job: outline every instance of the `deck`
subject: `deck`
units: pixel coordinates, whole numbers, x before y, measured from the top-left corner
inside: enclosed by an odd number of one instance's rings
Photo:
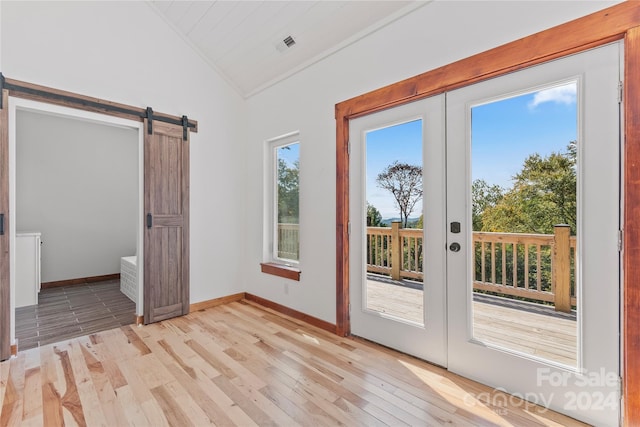
[[[577,327],[575,315],[556,313],[552,307],[477,294],[473,304],[475,337],[481,341],[526,354],[544,358],[554,362],[576,367]],[[370,274],[367,281],[368,308],[415,322],[423,323],[422,288],[409,281],[396,282]]]

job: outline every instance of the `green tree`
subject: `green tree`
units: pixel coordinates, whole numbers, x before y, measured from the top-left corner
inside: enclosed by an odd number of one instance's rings
[[[278,159],[278,179],[277,183],[278,191],[278,223],[286,223],[299,224],[299,161],[296,160],[291,168],[284,159]]]
[[[378,186],[391,192],[400,211],[400,218],[404,228],[408,226],[408,219],[415,206],[422,198],[423,193],[422,182],[422,168],[423,167],[395,161],[389,165],[378,175],[376,179]]]
[[[382,221],[382,215],[375,206],[367,202],[367,226],[372,227],[383,227],[386,225]]]
[[[545,157],[538,154],[532,154],[526,159],[520,172],[513,178],[514,184],[494,206],[487,207],[481,215],[482,231],[533,233],[548,234],[553,233],[553,225],[558,224],[569,224],[573,235],[576,231],[576,144],[573,140],[568,146],[566,153],[552,153]]]
[[[495,207],[498,202],[504,197],[504,189],[497,185],[490,185],[485,181],[481,179],[475,179],[472,184],[472,223],[474,231],[483,231],[483,216],[487,209]]]

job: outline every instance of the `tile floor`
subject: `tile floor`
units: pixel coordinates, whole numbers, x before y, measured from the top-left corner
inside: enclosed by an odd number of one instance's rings
[[[119,280],[108,281],[44,289],[39,293],[39,305],[16,308],[16,336],[19,351],[28,349],[125,325],[135,323],[135,303],[121,292]]]

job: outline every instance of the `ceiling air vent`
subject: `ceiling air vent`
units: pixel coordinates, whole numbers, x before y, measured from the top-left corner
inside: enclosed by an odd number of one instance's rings
[[[282,40],[277,43],[276,48],[278,51],[283,52],[296,45],[296,42],[292,35],[289,35]]]
[[[293,46],[296,43],[292,36],[287,36],[283,41],[285,45],[289,48]]]

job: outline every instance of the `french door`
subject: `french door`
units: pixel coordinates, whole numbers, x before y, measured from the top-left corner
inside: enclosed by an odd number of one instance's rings
[[[350,259],[351,271],[350,299],[352,306],[350,312],[352,334],[376,341],[440,365],[446,365],[446,332],[445,253],[442,249],[445,244],[446,199],[443,185],[445,178],[445,153],[443,144],[444,96],[441,95],[371,115],[351,121],[350,189],[351,243]],[[395,202],[388,202],[383,206],[385,198],[377,194],[387,192],[387,200],[394,199],[390,191],[378,187],[376,180],[385,167],[392,166],[395,160],[398,164],[420,167],[420,189],[426,202],[416,215],[422,214],[424,226],[420,229],[405,230],[404,224],[392,223],[379,224],[369,213],[374,209],[388,217]],[[392,271],[394,256],[410,265],[411,280],[404,280],[402,268],[398,278]],[[394,250],[400,246],[404,248],[403,254]],[[399,169],[396,176],[401,177],[404,171]],[[406,177],[405,182],[397,185],[407,184],[411,177]]]
[[[350,121],[351,243],[350,263],[351,329],[352,333],[439,364],[456,373],[596,425],[617,425],[619,417],[619,315],[620,145],[619,120],[620,44],[612,44],[446,93],[438,96]],[[388,224],[393,208],[400,211],[403,175],[395,175],[396,194],[387,182],[389,165],[422,167],[422,220],[397,214],[403,224]],[[421,155],[404,146],[410,132],[402,127],[420,128]],[[391,195],[391,207],[385,205],[383,194]]]

